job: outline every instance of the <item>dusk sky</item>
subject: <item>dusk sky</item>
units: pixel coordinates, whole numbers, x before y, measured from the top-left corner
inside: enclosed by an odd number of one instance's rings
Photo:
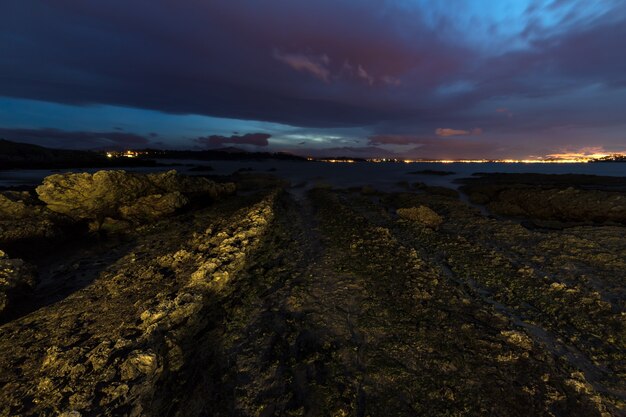
[[[435,158],[531,158],[557,154],[626,152],[626,0],[379,0],[254,1],[148,0],[5,0],[0,7],[0,138],[56,147],[88,149],[156,147],[160,148],[205,149],[235,146],[253,151],[287,151],[305,155],[384,156]]]

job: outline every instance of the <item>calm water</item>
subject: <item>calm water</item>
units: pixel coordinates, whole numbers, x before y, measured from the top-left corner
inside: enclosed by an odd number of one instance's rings
[[[477,172],[532,173],[559,174],[569,173],[614,176],[626,176],[626,163],[562,164],[516,164],[494,163],[413,163],[409,164],[399,163],[333,163],[281,161],[178,161],[159,161],[169,163],[187,164],[187,165],[171,167],[129,168],[132,172],[154,172],[175,169],[180,172],[199,175],[204,173],[188,172],[189,168],[198,165],[207,165],[215,168],[209,174],[226,175],[242,169],[275,174],[289,180],[293,186],[305,189],[319,183],[327,183],[337,187],[344,187],[370,185],[378,189],[391,190],[396,188],[399,181],[418,182],[451,187],[458,187],[452,181],[459,178],[468,177]],[[45,176],[60,172],[94,172],[98,169],[84,169],[80,170],[14,170],[0,171],[0,186],[23,185],[38,185]],[[426,169],[452,171],[456,174],[444,177],[428,175],[410,175],[410,171],[417,171]]]

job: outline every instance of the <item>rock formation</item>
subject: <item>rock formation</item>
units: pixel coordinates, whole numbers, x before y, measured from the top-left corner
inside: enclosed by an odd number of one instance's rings
[[[35,199],[26,191],[21,192],[15,191],[8,191],[0,194],[0,220],[12,220],[33,217],[40,215],[43,207],[35,205]]]
[[[199,177],[184,177],[173,170],[164,173],[144,174],[136,174],[123,171],[99,171],[94,174],[84,173],[57,174],[45,178],[43,184],[36,189],[40,199],[47,204],[49,210],[66,215],[76,220],[94,220],[98,228],[106,218],[145,221],[173,213],[177,209],[187,204],[189,200],[183,195],[215,198],[236,191],[233,183],[221,184]]]
[[[9,308],[14,299],[22,296],[33,288],[35,284],[35,277],[34,268],[30,266],[20,259],[10,259],[6,253],[0,250],[0,316],[4,315]]]
[[[418,222],[428,227],[435,229],[439,227],[443,222],[443,218],[433,210],[426,206],[422,205],[417,207],[407,208],[401,208],[397,209],[398,216],[404,219]]]

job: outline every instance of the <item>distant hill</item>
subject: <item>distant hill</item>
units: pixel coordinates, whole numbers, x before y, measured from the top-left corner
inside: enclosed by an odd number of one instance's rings
[[[107,158],[104,154],[92,151],[85,151],[47,148],[42,146],[16,142],[0,139],[0,169],[54,169],[71,168],[104,167],[138,165],[156,165],[155,161],[145,160],[123,160]]]
[[[68,150],[47,148],[42,146],[16,142],[0,139],[0,161],[27,161],[32,162],[39,161],[62,160],[70,160],[75,158],[82,159],[97,160],[103,157],[95,153],[86,151]]]
[[[107,158],[103,152],[59,149],[54,149],[36,145],[16,142],[0,139],[0,169],[47,169],[116,167],[131,166],[153,166],[160,165],[153,159],[230,160],[261,160],[272,159],[302,161],[306,161],[306,158],[286,153],[250,152],[234,147],[230,147],[213,150],[194,151],[190,150],[168,150],[146,149],[138,151],[143,155],[135,158]]]
[[[163,150],[147,149],[139,150],[139,152],[144,152],[151,157],[155,158],[170,159],[208,160],[260,160],[273,159],[299,161],[307,161],[307,158],[283,152],[271,153],[273,152],[249,152],[239,148],[231,147],[218,149],[197,151],[187,150]]]

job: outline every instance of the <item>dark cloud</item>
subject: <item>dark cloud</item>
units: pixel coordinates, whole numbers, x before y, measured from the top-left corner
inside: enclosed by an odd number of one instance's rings
[[[313,2],[273,1],[259,6],[249,2],[206,2],[190,0],[167,2],[110,0],[105,2],[22,0],[5,4],[0,19],[0,95],[82,105],[98,103],[144,108],[179,114],[194,114],[278,122],[305,127],[364,127],[375,132],[412,131],[431,136],[436,129],[472,132],[471,126],[482,126],[488,133],[502,129],[540,129],[572,121],[588,126],[623,123],[626,94],[621,93],[608,113],[602,106],[602,97],[574,93],[586,87],[617,90],[626,88],[626,55],[622,53],[626,36],[626,2],[606,0],[606,11],[586,19],[580,2],[532,2],[526,10],[524,30],[512,37],[499,39],[501,46],[485,50],[491,38],[472,43],[468,40],[475,31],[473,26],[459,26],[455,7],[448,7],[449,15],[435,16],[423,4],[420,8],[406,2],[381,2],[377,0],[321,0]],[[524,117],[522,107],[510,102],[542,102],[556,98],[562,100]],[[541,14],[561,10],[561,24],[547,29]],[[515,109],[515,117],[503,117],[492,109],[503,108],[499,100],[507,100],[506,107]],[[493,22],[489,33],[496,39],[510,21]]]
[[[509,147],[504,147],[495,143],[488,141],[472,139],[462,139],[443,137],[425,137],[409,135],[375,135],[368,139],[368,145],[413,145],[412,148],[396,153],[398,156],[416,158],[434,159],[438,158],[443,159],[472,158],[499,158],[504,156],[512,149]]]
[[[32,129],[10,128],[0,128],[0,137],[6,139],[15,141],[24,142],[53,147],[84,149],[107,148],[123,148],[127,147],[134,148],[145,146],[150,143],[149,138],[137,134],[117,131],[107,132],[67,131],[52,128]]]
[[[424,138],[408,135],[376,135],[368,138],[368,145],[414,145],[422,142],[432,140]]]
[[[239,145],[252,145],[260,147],[264,147],[269,145],[268,139],[272,136],[264,133],[249,133],[242,135],[234,135],[230,136],[212,135],[205,137],[200,137],[195,140],[199,144],[210,147],[218,147],[226,144]]]
[[[374,146],[347,146],[343,147],[335,147],[324,149],[314,149],[298,151],[299,154],[304,154],[312,156],[327,157],[337,157],[341,156],[346,157],[352,157],[365,158],[379,156],[388,156],[392,157],[397,155],[392,151]]]

